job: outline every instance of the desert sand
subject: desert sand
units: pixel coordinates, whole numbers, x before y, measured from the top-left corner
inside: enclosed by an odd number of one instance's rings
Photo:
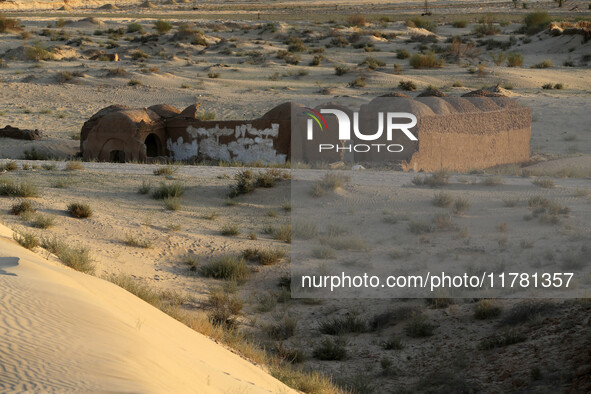
[[[102,280],[71,270],[24,249],[12,240],[12,231],[2,225],[0,229],[0,277],[2,293],[0,328],[2,335],[0,346],[3,369],[0,379],[3,392],[41,391],[46,392],[82,391],[153,392],[291,392],[288,388],[261,369],[116,286]]]
[[[422,267],[442,261],[472,272],[516,266],[534,270],[574,270],[581,289],[590,285],[591,143],[589,104],[591,43],[578,34],[554,36],[545,28],[532,35],[519,32],[525,16],[541,6],[557,20],[590,16],[585,2],[573,2],[560,9],[553,2],[515,9],[510,2],[452,2],[432,4],[431,31],[408,21],[422,12],[423,1],[399,3],[354,1],[233,3],[173,4],[154,3],[154,9],[118,3],[119,10],[98,9],[108,2],[81,2],[72,10],[38,11],[23,3],[18,13],[11,4],[1,3],[29,34],[9,32],[0,36],[1,59],[0,124],[43,131],[40,141],[0,140],[0,164],[11,170],[0,175],[0,184],[25,182],[37,188],[37,195],[27,198],[37,212],[14,216],[10,210],[24,199],[9,195],[0,198],[2,224],[41,241],[55,238],[89,250],[96,278],[63,268],[56,257],[38,245],[27,251],[13,242],[11,232],[2,226],[1,269],[3,316],[22,316],[21,321],[0,320],[4,338],[0,349],[19,356],[8,358],[7,391],[29,388],[13,386],[24,376],[40,379],[35,387],[80,390],[188,391],[197,386],[201,391],[288,391],[262,369],[302,392],[354,392],[591,391],[591,346],[591,308],[587,297],[546,299],[539,292],[534,299],[461,297],[439,292],[432,298],[357,299],[291,298],[290,286],[292,229],[303,224],[301,207],[291,200],[292,182],[301,182],[305,195],[330,167],[297,167],[293,178],[229,200],[228,193],[244,168],[203,165],[117,164],[86,162],[67,167],[78,151],[80,126],[95,112],[113,103],[143,108],[162,102],[180,108],[200,102],[202,116],[217,119],[251,119],[288,100],[312,106],[328,101],[359,106],[391,91],[415,96],[430,85],[453,97],[496,84],[502,93],[533,109],[530,162],[453,174],[437,189],[416,182],[423,174],[371,169],[354,173],[346,163],[339,167],[350,180],[313,201],[320,207],[335,207],[352,222],[332,223],[319,215],[312,241],[294,255],[301,261],[328,266],[336,260],[366,270],[363,251],[369,238],[376,240],[375,251],[393,265]],[[202,327],[192,327],[218,340],[219,345],[104,280],[120,275],[176,299],[179,312],[223,328],[224,335]],[[221,258],[236,262],[258,250],[277,253],[271,261],[244,260],[247,279],[234,281],[206,276],[204,268]],[[332,379],[330,383],[301,379],[250,363],[264,364],[251,350],[263,348],[295,371],[314,371]],[[360,199],[382,198],[367,221],[376,224],[360,243],[346,228],[361,224],[353,213],[366,209]],[[432,51],[445,61],[441,68],[413,68],[403,51],[410,55]],[[184,186],[184,195],[167,202],[151,197],[160,184]],[[58,359],[52,347],[39,357],[29,347],[40,339],[60,344],[59,352],[72,356]],[[480,38],[474,31],[486,13],[494,13],[495,34]],[[71,202],[88,204],[94,214],[85,220],[72,217],[66,209]],[[26,56],[26,46],[49,50],[54,60],[33,61]],[[448,203],[434,203],[438,194],[451,200],[466,199],[469,206],[458,215]],[[508,67],[506,56],[514,51],[524,56],[521,67]],[[157,35],[153,23],[161,18],[171,21],[170,31]],[[545,201],[556,213],[537,212],[531,200]],[[349,23],[349,16],[362,12],[368,20],[359,25]],[[455,35],[464,41],[457,59],[451,47]],[[38,215],[52,219],[48,228],[37,228]],[[46,160],[26,160],[33,148]],[[89,366],[91,352],[101,355],[97,366]],[[402,90],[399,82],[414,82],[416,90]],[[250,344],[226,338],[236,331]],[[291,36],[301,38],[287,55]],[[66,328],[56,324],[55,318],[65,316]],[[428,231],[410,231],[422,222]],[[121,61],[106,61],[116,52]],[[451,24],[466,19],[464,28]],[[153,174],[166,167],[169,175]]]

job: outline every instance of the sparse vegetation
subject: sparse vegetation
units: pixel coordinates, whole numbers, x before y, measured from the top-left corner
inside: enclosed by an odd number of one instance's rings
[[[17,197],[38,197],[40,194],[38,188],[34,185],[24,180],[20,182],[16,183],[11,180],[0,180],[0,196]]]
[[[36,212],[37,210],[33,202],[32,202],[28,200],[23,200],[19,202],[14,204],[13,204],[10,210],[10,213],[14,215],[23,215],[32,214]]]
[[[43,248],[57,256],[60,261],[67,266],[81,272],[89,274],[94,273],[95,268],[88,248],[84,247],[72,247],[63,241],[54,238],[52,239],[43,239],[41,245]]]
[[[435,193],[432,202],[434,206],[443,208],[448,207],[453,203],[453,198],[449,193],[443,191]]]
[[[242,281],[248,278],[250,274],[250,270],[243,259],[235,256],[222,256],[214,259],[202,265],[198,270],[201,276],[232,281]]]
[[[314,349],[313,354],[314,357],[320,360],[343,360],[347,358],[347,354],[346,343],[343,338],[324,338],[318,346]]]
[[[147,249],[152,247],[152,241],[151,241],[147,239],[141,239],[136,237],[132,234],[128,233],[123,241],[124,244],[131,247],[143,248]]]
[[[178,182],[175,182],[170,184],[161,183],[159,187],[155,189],[153,193],[152,192],[152,197],[155,199],[180,198],[185,193],[185,188],[183,184]]]
[[[40,246],[40,241],[38,237],[34,234],[29,232],[14,232],[13,235],[14,240],[18,242],[21,246],[27,249],[32,250]]]
[[[500,306],[496,304],[494,300],[480,300],[476,305],[474,311],[474,317],[479,320],[483,320],[492,319],[497,317],[501,315],[502,310]]]
[[[283,258],[285,257],[286,253],[284,249],[277,248],[269,249],[252,248],[248,248],[242,252],[242,256],[246,259],[251,261],[255,261],[263,265],[273,265],[279,262]]]
[[[311,193],[315,197],[319,197],[323,195],[327,192],[336,190],[336,189],[340,188],[350,181],[350,177],[346,175],[341,174],[334,172],[327,172],[324,177],[317,181],[313,184]]]
[[[67,210],[70,214],[72,217],[80,219],[83,218],[90,218],[93,214],[91,207],[87,204],[75,202],[72,202],[74,203],[70,203],[67,207]]]
[[[405,91],[413,91],[417,89],[417,88],[416,84],[412,81],[408,80],[410,81],[400,81],[399,84],[399,88]]]
[[[507,56],[507,66],[510,67],[521,67],[523,64],[523,56],[522,54],[513,52],[514,53],[509,53]]]
[[[437,57],[435,53],[431,51],[424,54],[416,53],[411,56],[409,60],[409,64],[415,69],[426,68],[441,68],[444,62],[443,59]]]

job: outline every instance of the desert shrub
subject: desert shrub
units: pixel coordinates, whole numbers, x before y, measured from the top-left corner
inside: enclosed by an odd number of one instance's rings
[[[87,218],[91,217],[93,213],[92,210],[88,204],[79,203],[73,202],[75,203],[70,203],[67,207],[67,211],[69,212],[72,217],[79,218]]]
[[[507,57],[507,66],[510,67],[521,67],[523,63],[523,55],[519,53],[509,53]]]
[[[500,322],[500,325],[505,326],[514,326],[528,322],[539,316],[543,315],[555,309],[555,305],[550,302],[544,301],[524,301],[514,306],[508,311],[505,314],[503,318]]]
[[[152,243],[150,240],[146,239],[141,239],[137,238],[132,234],[128,233],[123,241],[124,244],[131,247],[143,248],[147,249],[152,247]]]
[[[467,25],[467,21],[465,20],[457,20],[453,22],[452,21],[452,26],[456,28],[465,28]]]
[[[14,215],[23,215],[35,213],[37,209],[36,208],[34,204],[30,201],[28,200],[24,200],[17,203],[13,204],[10,210],[10,213]]]
[[[397,59],[406,59],[410,57],[410,55],[408,51],[404,49],[400,49],[402,50],[398,50],[396,55]]]
[[[242,251],[242,256],[246,259],[251,261],[255,261],[263,265],[273,265],[279,262],[286,254],[285,250],[280,248],[269,249],[249,248]]]
[[[181,209],[181,202],[179,198],[175,197],[168,197],[163,200],[165,208],[168,210],[177,211]]]
[[[490,350],[496,348],[503,347],[522,342],[526,341],[527,337],[522,333],[516,330],[507,330],[505,332],[491,336],[482,340],[479,345],[479,348],[483,350]]]
[[[228,236],[235,236],[240,234],[240,231],[238,225],[234,224],[225,224],[227,225],[223,225],[220,231],[221,235]]]
[[[378,67],[382,67],[385,66],[385,62],[379,59],[377,59],[373,57],[366,57],[362,63],[360,64],[362,65],[366,65],[369,69],[374,70],[378,68]]]
[[[18,31],[22,30],[22,29],[19,22],[15,19],[9,18],[1,14],[0,15],[0,33],[4,33]]]
[[[347,358],[347,354],[346,343],[343,338],[324,338],[318,346],[314,349],[313,354],[314,357],[320,360],[343,360]]]
[[[410,321],[407,324],[404,328],[406,335],[413,338],[420,338],[432,336],[436,327],[435,325],[431,323],[422,315],[417,315]]]
[[[441,192],[435,193],[435,194],[432,201],[433,205],[444,208],[449,206],[453,203],[453,199],[451,195],[448,193],[443,191]]]
[[[347,20],[349,26],[363,27],[365,26],[367,22],[365,16],[364,16],[360,14],[356,14],[349,16]]]
[[[490,176],[485,178],[484,178],[481,183],[485,186],[498,186],[503,184],[503,180],[501,177],[497,176]]]
[[[552,188],[556,187],[554,182],[551,178],[543,177],[537,177],[532,183],[537,186],[543,188]]]
[[[118,68],[113,68],[108,70],[107,72],[107,76],[112,77],[124,77],[129,76],[129,72],[127,72],[124,68],[120,67],[116,67]]]
[[[132,60],[138,60],[142,61],[150,58],[150,55],[145,52],[141,50],[136,50],[132,52],[131,55]]]
[[[502,51],[500,51],[496,53],[497,54],[491,52],[489,55],[495,65],[499,66],[504,63],[507,58],[507,55]]]
[[[531,68],[537,68],[542,69],[549,68],[553,67],[553,64],[551,60],[546,59],[539,63],[535,65],[531,66]]]
[[[129,86],[141,86],[142,84],[142,82],[140,80],[133,78],[129,80],[127,84]]]
[[[415,315],[416,313],[416,308],[408,306],[402,306],[374,316],[369,322],[369,328],[374,331],[378,331],[386,328],[394,326],[399,323]]]
[[[13,181],[9,180],[4,181],[0,182],[0,196],[17,197],[38,197],[40,194],[37,186],[31,184],[24,180],[18,183],[14,183]]]
[[[551,83],[547,83],[543,85],[542,84],[542,89],[550,90],[553,89],[553,84]]]
[[[40,240],[35,234],[27,232],[13,232],[13,239],[23,247],[27,249],[32,250],[40,246]]]
[[[433,227],[430,224],[420,220],[410,220],[408,226],[409,231],[414,234],[418,235],[428,233],[433,231]]]
[[[19,169],[19,168],[18,164],[14,161],[9,161],[11,162],[3,163],[5,164],[0,163],[0,171],[15,171]]]
[[[257,188],[269,188],[274,187],[276,183],[289,178],[289,173],[277,170],[278,169],[272,169],[262,172],[255,173],[251,170],[240,170],[234,177],[235,183],[230,188],[229,196],[231,199],[240,195],[252,193]]]
[[[527,34],[534,34],[539,32],[545,29],[551,21],[551,18],[547,11],[536,11],[525,16],[524,21],[525,26],[525,30]]]
[[[220,279],[234,281],[242,281],[248,278],[250,274],[250,270],[243,259],[233,256],[225,256],[223,257],[219,257],[206,263],[199,268],[199,272],[202,276],[216,279]]]
[[[361,77],[358,77],[354,80],[349,83],[348,86],[349,87],[357,88],[361,88],[366,86],[366,78],[363,76],[359,76]]]
[[[48,60],[52,60],[56,57],[49,51],[43,47],[41,43],[37,42],[33,46],[29,46],[25,48],[25,55],[28,60],[37,61]]]
[[[334,66],[335,70],[335,74],[338,76],[341,76],[345,74],[350,71],[349,67],[345,65],[341,64],[339,64]]]
[[[31,221],[31,225],[36,228],[45,229],[51,227],[55,224],[55,220],[52,216],[37,214],[39,215],[35,215]]]
[[[241,313],[244,303],[235,296],[221,288],[217,288],[209,291],[207,302],[207,305],[210,310],[209,317],[210,321],[215,325],[221,325],[226,328],[234,328],[237,324],[237,318]]]
[[[60,261],[65,265],[78,271],[90,274],[93,274],[95,268],[88,248],[84,247],[71,247],[63,241],[54,238],[52,239],[43,239],[41,245],[43,248],[57,256]]]
[[[172,29],[172,25],[170,22],[160,19],[154,23],[154,29],[160,34],[164,34],[168,32]]]
[[[330,319],[321,323],[319,327],[320,332],[324,334],[333,335],[341,335],[351,333],[360,333],[366,331],[366,324],[364,320],[356,315],[350,314],[343,317],[338,317]]]
[[[297,325],[297,319],[286,314],[283,318],[273,324],[265,326],[264,329],[265,333],[272,339],[277,340],[283,340],[287,339],[291,337],[295,334],[295,330]]]
[[[288,64],[296,65],[299,64],[300,60],[301,60],[299,56],[286,50],[279,50],[276,55],[277,58],[283,60]]]
[[[449,182],[449,173],[445,170],[439,170],[434,172],[430,175],[422,176],[416,176],[412,179],[412,183],[418,186],[422,186],[424,185],[432,187],[441,187],[447,185]]]
[[[493,318],[498,317],[501,313],[502,309],[492,300],[480,300],[476,305],[474,311],[474,317],[479,320],[484,320]]]
[[[333,191],[343,186],[350,181],[350,176],[331,172],[327,172],[324,177],[314,183],[312,187],[312,195],[315,197],[319,197],[329,191]]]
[[[170,184],[161,183],[159,187],[155,189],[151,196],[155,199],[178,198],[184,194],[185,188],[183,184],[178,182],[175,182]]]
[[[134,22],[136,23],[132,23],[128,24],[127,29],[127,33],[134,33],[138,32],[140,33],[144,33],[144,31],[143,27],[140,23]]]
[[[84,169],[84,165],[81,162],[77,161],[68,161],[65,166],[65,170],[69,171],[82,170]]]
[[[417,89],[417,88],[416,84],[412,81],[400,81],[399,84],[399,88],[400,88],[405,91],[413,91]]]
[[[500,28],[494,24],[494,18],[490,15],[486,15],[481,19],[479,24],[474,27],[474,32],[478,37],[482,37],[491,35],[495,35],[500,33]]]
[[[314,56],[311,62],[310,61],[310,66],[319,66],[321,63],[325,58],[324,56],[319,54],[320,55],[314,55]]]
[[[308,48],[306,47],[301,39],[297,37],[290,37],[287,41],[288,47],[288,51],[293,53],[298,52],[307,52]]]
[[[138,189],[138,194],[142,194],[144,195],[149,193],[151,189],[152,185],[151,182],[148,181],[144,179],[143,181],[142,179],[142,184]]]
[[[443,61],[441,58],[437,58],[433,51],[429,51],[425,54],[415,53],[410,57],[409,62],[412,67],[416,69],[423,68],[439,68],[443,66]]]
[[[158,176],[161,175],[168,176],[172,176],[176,174],[178,172],[179,168],[178,166],[163,166],[165,167],[160,167],[156,168],[153,172],[153,174]]]
[[[434,21],[430,21],[420,17],[416,17],[409,19],[407,22],[407,26],[410,27],[414,27],[421,28],[434,32],[436,31],[437,25]]]
[[[462,215],[464,212],[468,210],[471,204],[470,203],[467,199],[460,197],[454,201],[453,208],[453,210],[454,214],[458,215]]]
[[[452,228],[452,218],[450,214],[445,212],[440,212],[435,215],[432,220],[433,225],[436,229],[441,230],[448,230]]]
[[[561,90],[565,87],[564,86],[562,83],[557,83],[554,85],[554,89]]]

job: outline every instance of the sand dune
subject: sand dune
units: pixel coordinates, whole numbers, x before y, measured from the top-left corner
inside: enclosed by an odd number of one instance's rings
[[[27,391],[48,392],[83,391],[150,392],[250,392],[289,392],[289,389],[259,368],[211,341],[111,283],[64,268],[18,246],[12,239],[12,231],[0,225],[0,366],[0,392]]]

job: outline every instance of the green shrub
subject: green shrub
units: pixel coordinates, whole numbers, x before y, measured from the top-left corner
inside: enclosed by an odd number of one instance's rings
[[[134,22],[136,23],[132,23],[128,24],[127,29],[127,33],[137,33],[135,32],[143,33],[144,31],[143,27],[140,23]]]
[[[164,199],[164,205],[166,209],[174,211],[177,211],[181,209],[181,202],[179,198],[175,197],[168,197]]]
[[[52,60],[56,57],[53,54],[43,47],[41,43],[37,42],[32,46],[25,47],[25,55],[28,60],[37,61],[48,60]]]
[[[420,338],[432,336],[436,327],[435,325],[427,321],[426,317],[419,315],[410,320],[404,328],[406,335],[413,338]]]
[[[18,183],[14,183],[12,180],[0,181],[0,196],[17,197],[38,197],[40,194],[37,187],[31,184],[24,180]]]
[[[428,51],[427,53],[423,54],[418,53],[414,54],[410,57],[409,62],[412,67],[416,69],[423,68],[441,68],[443,65],[443,59],[437,58],[434,52]]]
[[[32,250],[40,246],[40,240],[35,234],[26,232],[21,233],[17,232],[14,232],[13,235],[14,240],[18,242],[21,246],[27,249]]]
[[[223,256],[215,259],[203,265],[199,269],[199,273],[205,277],[234,281],[241,281],[247,279],[250,274],[250,270],[243,259],[233,256]]]
[[[5,17],[5,16],[0,14],[0,33],[4,33],[18,31],[22,30],[22,29],[19,22],[15,19]]]
[[[159,34],[163,34],[166,33],[172,29],[172,25],[170,22],[160,19],[154,23],[154,28]]]
[[[347,358],[347,353],[345,340],[341,338],[324,338],[322,342],[314,349],[313,354],[314,357],[320,360],[343,360]]]
[[[523,63],[523,55],[519,53],[509,53],[507,57],[507,66],[510,67],[521,67]]]
[[[161,183],[159,187],[152,192],[152,197],[155,199],[178,198],[182,196],[185,191],[185,187],[179,181],[174,183],[170,184]]]
[[[324,334],[333,335],[341,335],[351,333],[360,333],[366,331],[366,325],[364,320],[358,316],[351,314],[343,317],[338,317],[330,319],[321,323],[319,327],[320,332]]]
[[[31,225],[36,228],[45,229],[51,227],[55,224],[55,220],[52,216],[38,214],[34,216],[31,222]]]
[[[251,261],[255,261],[263,265],[273,265],[279,262],[286,254],[285,250],[279,248],[269,249],[249,248],[242,251],[242,256],[246,259]]]
[[[220,231],[221,234],[225,236],[235,236],[240,234],[240,231],[238,225],[234,224],[225,224]]]
[[[31,201],[27,200],[23,200],[13,205],[12,206],[10,210],[11,214],[16,215],[22,215],[35,213],[37,210],[33,203]]]
[[[42,247],[59,258],[62,263],[69,267],[82,272],[90,274],[94,273],[95,268],[91,258],[89,249],[84,247],[71,247],[64,242],[57,239],[56,237],[52,239],[43,239],[41,243]]]
[[[437,28],[437,24],[433,21],[430,21],[420,17],[415,17],[408,20],[407,21],[407,26],[409,27],[413,27],[422,28],[428,30],[432,32],[435,32]]]
[[[67,211],[69,212],[72,217],[79,218],[90,218],[93,214],[92,210],[88,204],[78,203],[73,202],[75,203],[70,203],[67,207]]]
[[[527,34],[534,34],[543,30],[547,27],[552,20],[549,14],[545,11],[536,11],[525,16],[524,21],[525,26]]]
[[[435,193],[434,197],[432,201],[433,205],[444,208],[449,206],[453,203],[453,199],[451,195],[448,193],[443,191],[441,192]]]
[[[146,239],[141,239],[137,238],[133,235],[128,233],[123,241],[124,244],[131,247],[143,248],[147,249],[152,247],[152,243],[150,240]]]

